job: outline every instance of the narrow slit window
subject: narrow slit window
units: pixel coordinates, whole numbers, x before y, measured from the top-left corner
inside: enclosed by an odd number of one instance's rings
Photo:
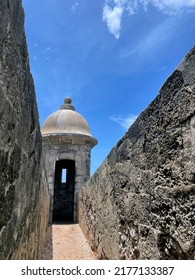
[[[62,169],[62,177],[61,181],[62,183],[66,183],[67,181],[67,169]]]

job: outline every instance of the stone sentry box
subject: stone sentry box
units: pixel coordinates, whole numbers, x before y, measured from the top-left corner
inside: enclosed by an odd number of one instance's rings
[[[76,112],[71,99],[67,97],[60,109],[53,113],[46,119],[41,128],[43,148],[42,156],[48,181],[51,200],[50,201],[50,223],[56,222],[61,223],[78,222],[78,197],[79,191],[84,184],[90,177],[90,167],[91,149],[97,144],[97,140],[91,135],[89,126],[85,119],[80,114]]]

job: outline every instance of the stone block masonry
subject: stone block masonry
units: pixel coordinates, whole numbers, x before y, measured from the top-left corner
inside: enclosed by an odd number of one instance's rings
[[[80,195],[80,225],[92,248],[100,259],[161,259],[165,260],[178,259],[193,259],[195,255],[195,135],[195,48],[194,46],[179,66],[167,80],[160,90],[160,94],[139,117],[124,136],[112,150],[101,166],[86,184]]]
[[[45,164],[46,172],[49,183],[50,199],[50,223],[65,223],[78,222],[78,195],[81,188],[90,177],[90,164],[91,150],[97,143],[97,138],[92,137],[88,123],[79,113],[75,111],[75,107],[72,105],[72,101],[70,97],[66,97],[64,100],[64,104],[60,106],[60,108],[47,117],[41,128],[43,148],[42,157]]]
[[[52,223],[53,208],[54,200],[54,196],[55,174],[55,167],[57,161],[68,160],[73,160],[76,164],[75,168],[74,191],[74,211],[73,218],[74,222],[78,222],[78,209],[77,205],[78,201],[78,194],[81,187],[88,180],[90,176],[90,156],[91,147],[83,143],[70,145],[63,142],[63,144],[59,143],[59,145],[53,146],[53,141],[56,141],[57,136],[50,136],[52,137],[43,138],[43,152],[42,159],[43,159],[48,179],[50,195],[51,200],[50,203],[50,213],[49,222]],[[86,159],[89,159],[89,167],[87,164]],[[63,208],[66,207],[64,203]],[[68,152],[63,152],[66,151]]]
[[[45,236],[46,228],[48,223],[49,201],[46,178],[44,174],[44,168],[41,168],[41,137],[39,125],[37,107],[33,82],[29,67],[29,62],[24,31],[24,15],[21,3],[21,0],[1,0],[0,3],[0,259],[38,259]],[[43,176],[39,173],[41,169]]]

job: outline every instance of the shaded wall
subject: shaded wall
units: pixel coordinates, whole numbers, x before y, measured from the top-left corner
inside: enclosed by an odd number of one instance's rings
[[[194,259],[195,245],[195,164],[195,46],[187,55],[181,64],[168,79],[162,87],[158,96],[138,118],[125,135],[112,150],[101,166],[87,183],[80,194],[80,225],[91,246],[100,259]]]
[[[24,14],[20,0],[1,0],[0,3],[0,101],[0,259],[35,259],[39,257],[40,252],[44,238],[47,225],[48,207],[48,196],[47,183],[45,178],[40,176],[41,142],[41,138],[33,80],[30,73],[28,56],[24,31]],[[44,176],[44,168],[42,172]]]

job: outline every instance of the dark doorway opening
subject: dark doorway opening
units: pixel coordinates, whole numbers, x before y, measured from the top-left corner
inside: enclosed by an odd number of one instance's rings
[[[52,221],[55,223],[72,223],[74,220],[74,200],[75,178],[75,161],[69,160],[59,160],[61,161],[56,161],[55,172],[54,189],[53,210],[53,214]]]

